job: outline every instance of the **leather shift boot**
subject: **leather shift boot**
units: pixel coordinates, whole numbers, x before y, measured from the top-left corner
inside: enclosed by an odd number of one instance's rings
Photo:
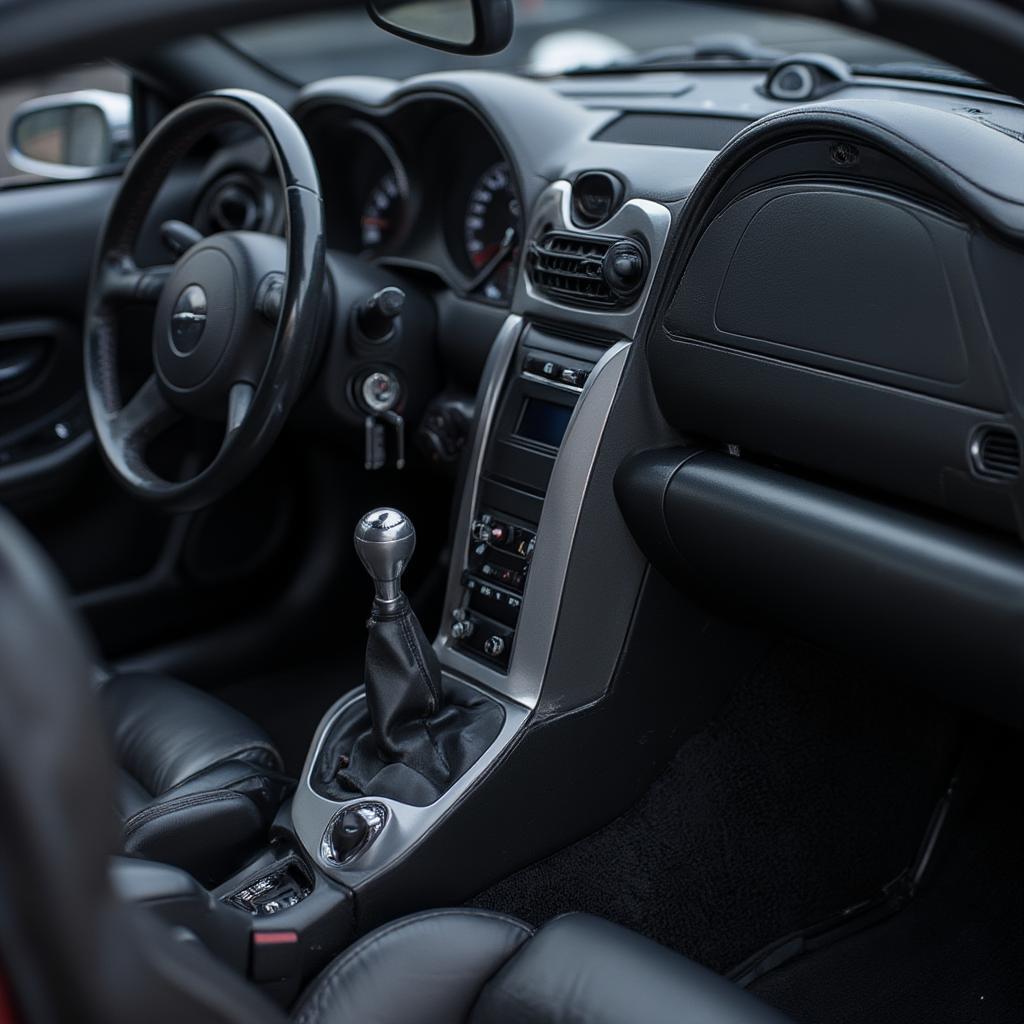
[[[346,800],[361,796],[384,796],[418,806],[432,803],[473,764],[498,734],[505,716],[501,705],[466,686],[450,684],[443,688],[438,659],[404,596],[394,611],[381,611],[376,604],[370,620],[366,662],[366,703],[351,709],[331,727],[314,774],[314,789],[332,800]]]
[[[380,755],[385,761],[406,763],[418,770],[432,770],[438,758],[427,723],[441,706],[440,667],[435,653],[428,643],[417,618],[403,595],[396,610],[380,611],[376,603],[370,620],[366,656],[366,692],[373,737]]]

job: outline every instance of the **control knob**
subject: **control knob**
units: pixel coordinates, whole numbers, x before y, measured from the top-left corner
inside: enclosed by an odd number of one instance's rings
[[[330,840],[335,859],[342,863],[348,859],[365,844],[370,832],[370,825],[365,816],[357,809],[349,809],[339,816],[332,827]]]
[[[602,268],[605,281],[614,294],[623,299],[630,298],[638,292],[644,283],[647,272],[647,255],[642,246],[635,241],[624,239],[611,246],[604,258]]]
[[[404,307],[406,299],[405,291],[397,287],[389,286],[378,291],[358,309],[356,316],[358,325],[365,340],[378,344],[388,341],[394,336],[395,327]]]

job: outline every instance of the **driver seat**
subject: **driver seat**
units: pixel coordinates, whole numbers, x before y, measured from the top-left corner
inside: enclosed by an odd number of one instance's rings
[[[265,732],[243,714],[202,691],[171,678],[140,673],[113,675],[101,681],[98,695],[101,714],[117,766],[116,798],[121,820],[122,847],[127,854],[179,866],[207,885],[218,884],[240,867],[266,837],[272,819],[292,784],[284,774],[282,759]]]
[[[183,868],[206,886],[217,885],[242,866],[266,838],[271,821],[293,784],[284,774],[282,760],[266,733],[241,713],[196,688],[166,677],[134,673],[101,677],[97,681],[99,711],[118,771],[114,789],[121,827],[121,846],[125,853]],[[49,582],[50,571],[16,523],[0,509],[0,600],[5,628],[16,631],[17,609],[26,578]],[[36,645],[33,662],[23,667],[36,678],[41,693],[48,689],[46,641]],[[26,552],[18,581],[10,569],[17,552]],[[59,823],[55,823],[54,842],[62,842]]]

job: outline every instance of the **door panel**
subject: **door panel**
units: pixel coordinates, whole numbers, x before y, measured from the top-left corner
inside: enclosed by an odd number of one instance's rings
[[[40,185],[0,190],[0,500],[16,508],[59,499],[73,483],[90,449],[82,388],[80,323],[97,234],[118,186],[116,178],[95,181]]]

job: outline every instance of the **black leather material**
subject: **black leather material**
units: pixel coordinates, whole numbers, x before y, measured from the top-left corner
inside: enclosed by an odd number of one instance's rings
[[[544,927],[484,987],[468,1024],[552,1024],[573,1021],[595,1024],[785,1024],[786,1018],[713,972],[633,932],[590,915],[574,914],[556,919]]]
[[[400,761],[421,772],[428,773],[435,767],[436,758],[426,722],[437,712],[442,702],[439,662],[406,598],[402,596],[395,611],[382,610],[376,602],[369,622],[366,656],[367,699],[375,743],[382,757],[388,761]]]
[[[535,933],[521,922],[485,911],[440,909],[406,918],[371,933],[334,962],[309,989],[294,1017],[296,1024],[399,1024],[425,1020],[433,1024],[687,1024],[786,1024],[786,1018],[718,975],[622,927],[589,915],[573,914],[552,921]]]
[[[296,1024],[409,1024],[416,1022],[443,1024],[468,1021],[484,982],[502,968],[533,933],[529,927],[514,919],[483,911],[435,910],[405,918],[372,932],[342,955],[314,982],[300,1003],[294,1016]]]
[[[18,1008],[18,1019],[35,1024],[181,1024],[283,1024],[284,1017],[246,982],[193,943],[183,943],[145,910],[118,902],[111,891],[107,861],[119,843],[117,816],[113,813],[115,773],[90,682],[96,657],[51,567],[25,532],[0,509],[0,803],[4,815],[0,859],[0,958],[5,982]]]
[[[180,682],[156,676],[132,675],[111,678],[100,690],[99,701],[118,765],[118,802],[123,824],[124,852],[180,866],[210,885],[220,880],[243,862],[265,835],[269,823],[291,785],[282,775],[282,761],[265,733],[243,715],[214,698]]]
[[[366,701],[337,721],[326,738],[314,776],[317,791],[332,800],[347,800],[362,796],[385,796],[420,807],[434,802],[479,758],[501,729],[505,714],[500,704],[458,683],[442,683],[438,660],[405,598],[395,613],[382,613],[376,607],[370,620],[366,662]]]

